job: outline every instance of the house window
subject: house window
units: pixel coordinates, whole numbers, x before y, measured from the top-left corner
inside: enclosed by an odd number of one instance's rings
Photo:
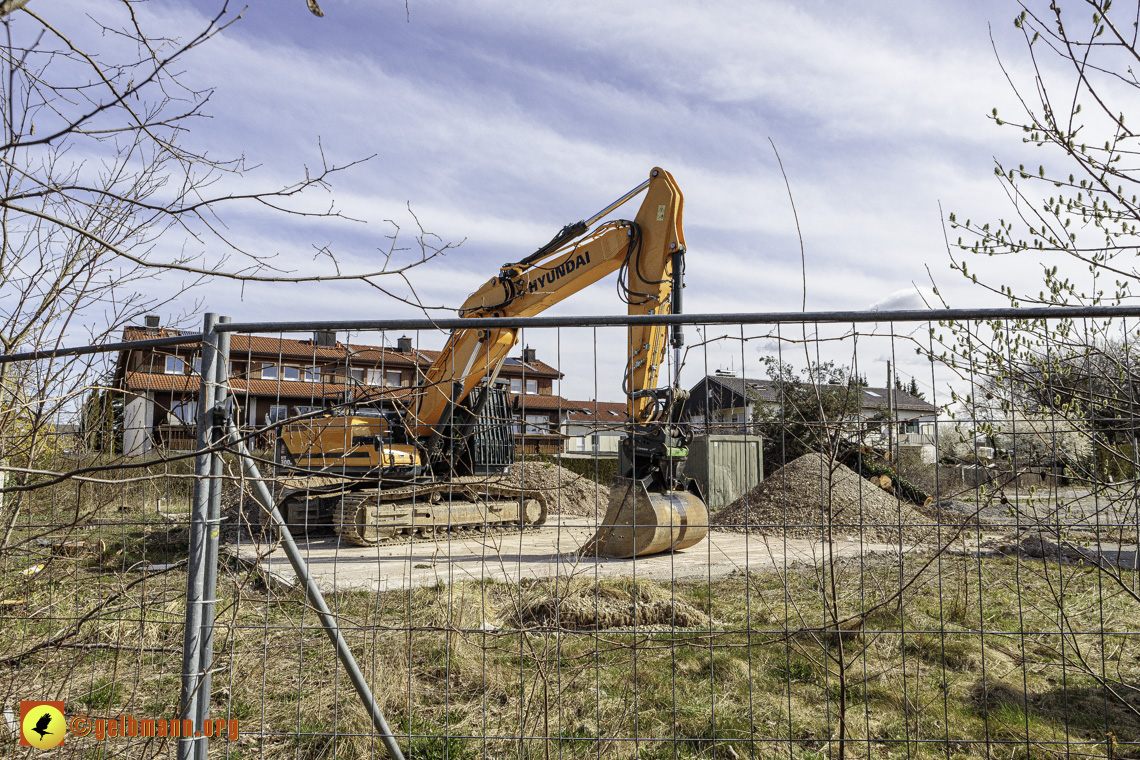
[[[192,361],[192,369],[193,373],[200,376],[202,372],[202,364],[203,360],[201,356],[196,356]]]
[[[517,394],[522,392],[522,380],[519,378],[510,378],[510,391]]]
[[[305,380],[308,382],[320,382],[322,378],[321,373],[321,368],[317,366],[311,366],[304,369]]]
[[[364,368],[350,368],[348,374],[350,378],[359,382],[363,382],[364,378]]]
[[[270,405],[268,411],[265,416],[265,421],[267,425],[273,424],[281,421],[287,418],[288,413],[288,409],[287,405]]]
[[[543,434],[549,432],[547,428],[549,421],[547,417],[543,415],[525,415],[526,429],[526,434]]]
[[[288,381],[299,381],[301,375],[300,368],[293,366],[282,366],[281,371],[281,379]]]
[[[383,385],[393,387],[401,387],[403,384],[403,375],[402,371],[398,370],[369,369],[367,375],[369,385]]]
[[[172,403],[168,418],[168,424],[178,424],[189,425],[196,422],[197,400],[193,399],[178,401]]]
[[[591,447],[593,451],[598,451],[600,447],[600,435],[595,433],[590,436]]]
[[[185,374],[185,363],[180,357],[174,356],[166,356],[165,361],[164,374]]]
[[[274,380],[278,378],[278,367],[274,364],[265,363],[261,365],[261,373],[260,375],[261,379]]]
[[[527,379],[525,384],[526,386],[526,394],[538,394],[538,385],[536,379]]]

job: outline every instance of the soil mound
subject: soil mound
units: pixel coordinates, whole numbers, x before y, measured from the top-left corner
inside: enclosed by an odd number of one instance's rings
[[[639,585],[637,589],[621,589],[588,585],[573,590],[561,589],[561,594],[542,593],[522,600],[509,610],[505,623],[507,628],[556,628],[566,630],[610,630],[636,627],[663,628],[709,628],[710,620],[707,615],[685,602],[671,598],[663,593],[655,593]]]
[[[849,536],[860,537],[865,541],[892,543],[901,540],[909,542],[921,540],[929,530],[929,520],[908,504],[861,477],[851,469],[814,452],[796,459],[775,472],[751,490],[712,516],[711,524],[731,530],[749,530],[767,534],[818,540],[826,537],[825,526],[830,522],[833,539],[842,540]]]
[[[545,462],[521,462],[513,465],[508,477],[512,483],[521,484],[523,488],[539,491],[546,500],[549,513],[596,518],[599,514],[604,515],[609,503],[609,488],[560,466]]]

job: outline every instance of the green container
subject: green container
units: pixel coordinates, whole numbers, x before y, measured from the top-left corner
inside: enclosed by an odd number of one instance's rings
[[[758,435],[697,435],[690,444],[684,474],[697,481],[705,498],[708,509],[712,512],[730,504],[759,483],[763,476],[762,440]]]

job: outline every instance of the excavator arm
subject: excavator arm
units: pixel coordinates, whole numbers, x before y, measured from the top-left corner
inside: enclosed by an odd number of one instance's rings
[[[620,269],[619,287],[632,315],[672,313],[680,295],[680,277],[685,245],[682,223],[683,196],[669,172],[655,167],[647,181],[594,216],[591,221],[567,226],[555,239],[522,261],[505,264],[497,275],[468,297],[459,312],[462,317],[532,317]],[[430,436],[446,423],[450,411],[486,377],[494,377],[517,341],[517,329],[460,329],[453,332],[438,359],[428,368],[415,416],[417,437]],[[637,326],[629,328],[627,364],[624,383],[630,418],[637,423],[649,423],[656,407],[652,392],[656,389],[664,356],[668,329],[661,326]],[[609,221],[588,234],[589,225],[644,189],[646,196],[634,220]],[[680,333],[677,327],[673,344],[680,346]]]
[[[685,242],[682,224],[683,196],[669,172],[655,167],[646,182],[589,219],[566,227],[549,243],[521,261],[508,264],[469,297],[460,310],[461,317],[524,317],[536,315],[618,270],[618,287],[631,315],[680,313]],[[627,362],[623,383],[631,426],[621,445],[620,476],[613,480],[608,510],[596,535],[580,550],[587,554],[627,557],[688,548],[703,539],[708,529],[708,510],[692,481],[683,475],[689,434],[677,421],[686,396],[670,379],[669,387],[657,389],[669,330],[664,325],[628,327]],[[428,369],[415,412],[415,437],[428,440],[428,459],[437,454],[456,408],[487,377],[493,380],[517,340],[517,329],[455,329],[437,360]],[[589,232],[594,223],[644,189],[645,197],[634,221],[610,221]],[[673,328],[673,347],[679,351],[683,339],[680,326]]]

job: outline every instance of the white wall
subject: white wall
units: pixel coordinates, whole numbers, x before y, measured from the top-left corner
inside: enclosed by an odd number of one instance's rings
[[[150,433],[154,423],[154,400],[153,391],[128,398],[124,406],[123,441],[123,449],[126,456],[138,456],[146,454],[153,448]]]
[[[562,429],[563,434],[567,436],[564,446],[565,453],[592,453],[596,451],[602,453],[617,453],[623,432],[619,430],[605,429],[600,430],[590,425],[570,424],[563,424]],[[592,439],[593,435],[598,435],[598,445],[595,450]]]

